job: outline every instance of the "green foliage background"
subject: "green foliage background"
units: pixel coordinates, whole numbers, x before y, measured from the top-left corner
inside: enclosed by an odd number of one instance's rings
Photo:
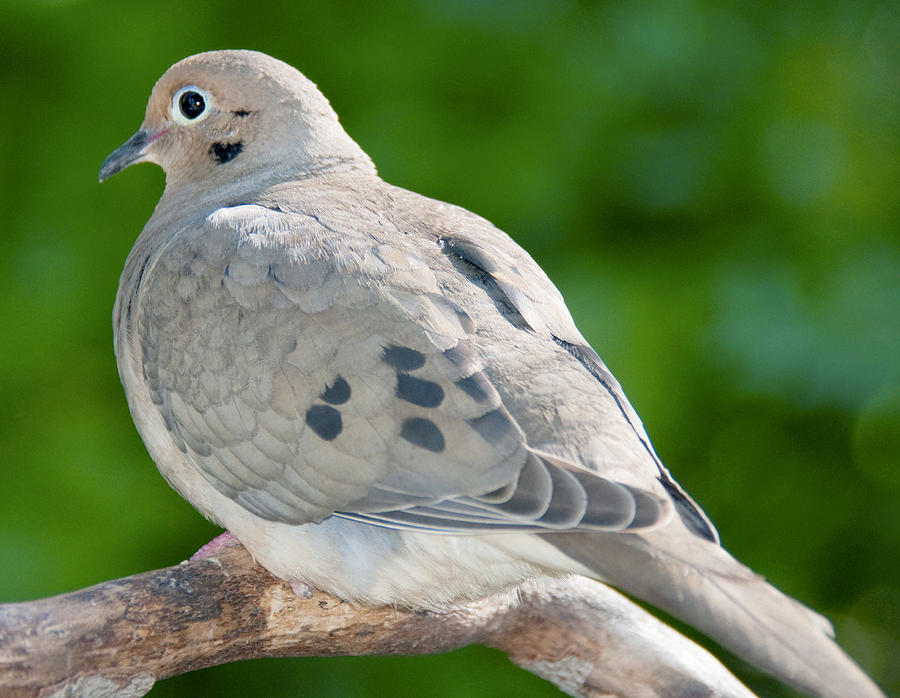
[[[727,548],[785,590],[832,617],[843,645],[890,691],[900,692],[900,52],[900,8],[896,2],[728,3],[696,0],[638,3],[561,0],[379,2],[194,0],[123,3],[106,0],[4,0],[0,7],[0,202],[3,218],[0,264],[0,601],[32,599],[180,561],[217,532],[167,487],[146,454],[127,413],[111,348],[110,314],[122,261],[164,187],[161,170],[144,165],[99,186],[95,177],[101,160],[137,128],[152,84],[171,62],[212,48],[254,48],[288,61],[316,81],[388,181],[476,210],[509,232],[542,263],[570,303],[578,324],[623,382],[665,462],[717,523]],[[514,668],[498,653],[472,648],[441,657],[274,660],[231,665],[161,682],[155,696],[451,696],[558,695],[553,687]],[[790,694],[726,655],[744,680],[766,697]]]

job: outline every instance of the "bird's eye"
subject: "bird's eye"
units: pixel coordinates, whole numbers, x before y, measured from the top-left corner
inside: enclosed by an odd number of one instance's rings
[[[183,115],[189,119],[195,119],[201,114],[206,107],[204,99],[198,92],[193,91],[183,92],[179,100],[179,107]]]
[[[173,96],[172,107],[172,116],[175,121],[182,124],[190,124],[203,120],[212,110],[212,100],[209,94],[196,86],[187,86],[182,88]]]

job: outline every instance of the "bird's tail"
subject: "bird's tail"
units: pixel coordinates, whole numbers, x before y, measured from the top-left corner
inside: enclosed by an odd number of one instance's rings
[[[833,642],[833,632],[827,620],[776,589],[714,544],[697,540],[685,541],[685,555],[679,557],[670,540],[659,546],[653,544],[655,532],[640,534],[573,533],[548,534],[543,537],[570,558],[596,572],[597,578],[654,605],[700,630],[739,656],[802,692],[822,698],[885,698],[879,687]]]

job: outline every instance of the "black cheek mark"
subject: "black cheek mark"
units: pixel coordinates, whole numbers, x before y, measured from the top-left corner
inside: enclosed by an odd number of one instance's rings
[[[242,118],[245,118],[249,116],[251,112],[247,110],[236,110],[232,112],[235,116]]]
[[[333,405],[338,405],[346,403],[349,399],[351,395],[351,389],[344,377],[338,376],[332,385],[327,387],[325,391],[319,396],[322,400]]]
[[[455,382],[456,386],[462,390],[474,401],[478,403],[483,403],[487,401],[490,395],[492,386],[482,373],[479,372]]]
[[[404,373],[398,373],[397,379],[396,396],[410,403],[423,407],[431,408],[439,406],[443,400],[445,395],[444,391],[440,385],[434,382],[416,378]]]
[[[382,357],[383,361],[388,364],[401,371],[411,371],[422,367],[425,362],[425,355],[421,352],[407,347],[403,347],[395,345],[390,345],[384,349]]]
[[[405,421],[402,426],[400,436],[411,444],[435,453],[442,452],[445,448],[445,439],[439,428],[432,421],[421,418],[410,418]]]
[[[339,411],[332,407],[325,405],[315,405],[310,407],[306,414],[306,424],[321,438],[327,441],[333,440],[339,435],[342,430],[342,419]]]
[[[221,164],[227,163],[239,155],[242,151],[242,142],[234,143],[214,143],[210,148],[210,154]]]

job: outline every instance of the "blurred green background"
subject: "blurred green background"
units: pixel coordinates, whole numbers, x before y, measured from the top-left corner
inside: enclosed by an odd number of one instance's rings
[[[900,68],[900,6],[895,2],[752,3],[688,2],[611,3],[556,0],[443,2],[221,1],[4,0],[0,6],[0,203],[5,220],[0,255],[0,602],[32,599],[179,562],[218,532],[167,487],[147,456],[128,415],[112,354],[110,313],[125,256],[163,189],[163,174],[152,165],[135,168],[99,187],[95,177],[102,159],[138,128],[152,84],[169,65],[188,54],[215,48],[255,48],[281,58],[316,80],[386,180],[473,209],[506,230],[538,259],[565,294],[578,324],[623,383],[667,465],[717,523],[725,546],[746,563],[834,620],[841,642],[887,690],[900,694]],[[267,660],[221,667],[161,682],[155,696],[551,696],[556,690],[486,649],[472,648],[440,657]],[[790,693],[719,651],[741,678],[766,697]]]

